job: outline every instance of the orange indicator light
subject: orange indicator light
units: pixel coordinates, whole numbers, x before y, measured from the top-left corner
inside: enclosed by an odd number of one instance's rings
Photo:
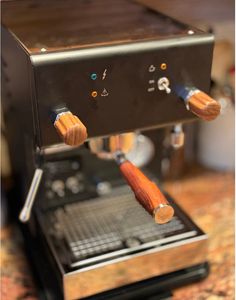
[[[162,70],[166,70],[167,68],[167,64],[166,63],[162,63],[160,67]]]
[[[93,91],[91,94],[91,95],[93,98],[97,97],[97,91]]]

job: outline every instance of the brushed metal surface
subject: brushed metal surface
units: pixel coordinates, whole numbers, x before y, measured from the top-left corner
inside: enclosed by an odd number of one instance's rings
[[[112,263],[99,265],[95,268],[90,268],[65,274],[63,278],[64,296],[65,300],[73,300],[85,297],[111,289],[115,288],[152,277],[171,272],[181,269],[190,265],[194,265],[205,261],[207,250],[207,239],[206,234],[202,236],[193,238],[188,240],[175,243],[165,246],[161,249],[157,250],[153,249],[145,252],[145,253],[129,256],[121,260],[116,260]]]
[[[112,194],[106,196],[87,200],[79,203],[73,203],[51,210],[39,218],[40,224],[47,239],[48,245],[58,267],[62,290],[66,300],[73,300],[97,294],[150,278],[193,266],[206,261],[207,245],[207,237],[182,211],[169,197],[168,199],[175,207],[176,215],[170,223],[162,225],[155,224],[150,217],[133,198],[133,194],[127,191],[127,187],[113,188]]]

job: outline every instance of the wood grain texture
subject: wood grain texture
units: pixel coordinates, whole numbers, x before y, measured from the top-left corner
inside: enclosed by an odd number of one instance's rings
[[[124,161],[120,166],[120,170],[129,185],[133,191],[137,200],[144,208],[150,215],[152,215],[157,223],[162,224],[166,223],[171,220],[174,214],[174,210],[169,204],[165,197],[159,189],[154,182],[150,181],[142,172],[129,161]]]
[[[44,1],[20,0],[22,1],[11,1],[6,3],[2,3],[2,23],[12,31],[21,41],[30,53],[40,53],[42,47],[48,52],[53,51],[62,51],[72,49],[90,48],[96,46],[102,46],[122,44],[138,41],[137,42],[176,36],[180,37],[186,35],[188,28],[169,19],[158,14],[154,14],[143,6],[128,0],[118,0],[110,2],[106,0],[88,1],[77,1],[71,0],[63,1],[53,0],[45,2]]]
[[[211,121],[215,119],[220,113],[220,111],[221,107],[219,103],[203,92],[199,90],[199,92],[193,94],[188,100],[188,104],[190,111],[191,111],[200,118],[206,121]]]
[[[55,121],[54,125],[60,135],[65,143],[71,146],[79,146],[83,144],[87,138],[87,130],[83,123],[80,121],[78,117],[69,112],[67,113],[62,115]]]

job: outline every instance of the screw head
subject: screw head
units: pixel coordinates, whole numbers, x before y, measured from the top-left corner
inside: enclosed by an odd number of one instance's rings
[[[192,30],[188,30],[188,34],[191,35],[193,35],[195,32]]]

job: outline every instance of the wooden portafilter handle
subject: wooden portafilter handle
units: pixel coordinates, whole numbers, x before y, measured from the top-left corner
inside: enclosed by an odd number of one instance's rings
[[[200,118],[206,121],[211,121],[215,119],[220,113],[221,107],[219,103],[205,93],[197,89],[191,89],[187,95],[184,100],[185,100],[186,105],[189,110]]]
[[[154,217],[156,223],[163,224],[169,222],[172,218],[174,214],[174,210],[169,204],[165,197],[159,189],[154,182],[150,181],[140,170],[129,161],[125,159],[119,162],[119,167],[122,174],[133,191],[137,200],[150,215]]]
[[[65,110],[56,114],[54,122],[54,126],[61,137],[64,143],[71,146],[79,146],[83,144],[87,138],[87,130],[85,126],[78,117],[72,114],[69,110]]]

